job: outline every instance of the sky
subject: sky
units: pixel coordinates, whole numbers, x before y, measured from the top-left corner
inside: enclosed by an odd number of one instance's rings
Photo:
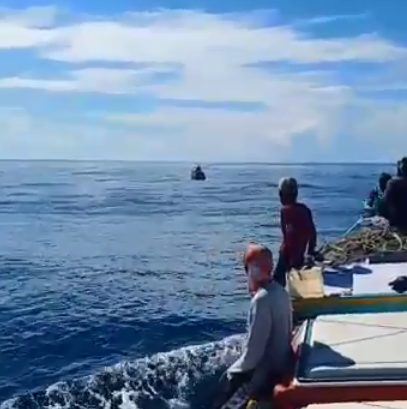
[[[0,12],[0,159],[184,160],[194,162],[228,161],[235,162],[392,162],[407,154],[407,0],[364,0],[352,1],[316,0],[115,0],[64,0],[54,1],[3,0]]]

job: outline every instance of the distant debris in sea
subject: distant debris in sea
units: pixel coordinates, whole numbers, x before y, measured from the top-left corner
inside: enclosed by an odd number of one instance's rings
[[[191,180],[197,180],[202,181],[206,180],[206,176],[200,165],[198,165],[192,169],[191,174]]]

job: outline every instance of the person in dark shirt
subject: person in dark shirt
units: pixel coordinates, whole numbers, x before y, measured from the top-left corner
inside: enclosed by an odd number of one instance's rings
[[[297,201],[298,195],[298,186],[297,181],[293,178],[283,178],[279,184],[279,194],[282,207],[280,213],[281,226],[283,241],[280,250],[279,259],[274,274],[275,280],[285,287],[286,283],[286,274],[293,268],[300,268],[304,265],[306,251],[309,256],[315,256],[315,251],[317,239],[317,234],[311,210],[304,204]]]
[[[378,184],[370,193],[368,199],[366,200],[366,204],[371,211],[371,215],[377,215],[383,212],[382,207],[383,209],[382,203],[384,195],[388,182],[391,180],[392,176],[388,173],[383,172],[380,176]]]
[[[397,171],[396,175],[399,177],[401,176],[400,167],[402,161],[400,160],[398,161],[397,162]]]
[[[390,180],[384,193],[383,201],[385,205],[388,220],[391,226],[395,227],[404,232],[407,232],[407,157],[403,157],[398,164],[398,175]]]

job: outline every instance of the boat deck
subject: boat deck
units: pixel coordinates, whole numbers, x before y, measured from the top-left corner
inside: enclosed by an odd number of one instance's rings
[[[407,402],[403,401],[395,401],[393,402],[381,402],[359,403],[350,403],[330,404],[312,405],[308,406],[308,409],[407,409]]]
[[[375,313],[328,315],[321,315],[308,323],[301,335],[304,346],[301,363],[297,374],[301,383],[310,385],[322,382],[351,382],[382,380],[407,381],[407,312],[383,312]],[[397,295],[389,286],[389,282],[403,275],[407,275],[407,262],[381,262],[379,263],[360,263],[329,270],[324,274],[324,285],[326,294],[350,293],[355,296],[383,293]],[[365,409],[374,407],[384,409],[407,409],[407,401],[382,402],[350,403],[312,404],[307,407],[311,409]]]
[[[306,348],[303,354],[303,367],[299,376],[300,382],[351,381],[388,380],[407,380],[407,312],[394,313],[338,315],[332,316],[322,316],[310,321],[304,334],[303,344]]]
[[[388,285],[389,282],[402,275],[407,275],[407,262],[400,263],[380,263],[376,264],[362,263],[336,268],[329,268],[323,273],[325,294],[329,294],[342,293],[348,291],[354,295],[367,294],[374,294],[386,292],[394,293]]]

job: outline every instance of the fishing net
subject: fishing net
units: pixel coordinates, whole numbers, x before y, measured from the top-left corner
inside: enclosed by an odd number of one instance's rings
[[[324,244],[320,252],[323,255],[324,259],[334,265],[342,265],[374,258],[397,256],[407,259],[407,235],[399,232],[388,227],[378,227],[374,228],[363,228],[356,232],[332,242]]]

